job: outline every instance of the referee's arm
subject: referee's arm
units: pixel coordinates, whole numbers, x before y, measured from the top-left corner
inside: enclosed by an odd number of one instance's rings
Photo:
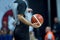
[[[18,17],[18,19],[22,22],[27,25],[32,26],[32,23],[25,19],[22,14],[19,14]]]
[[[31,26],[35,28],[38,28],[40,26],[36,25],[37,23],[32,24],[32,23],[25,19],[23,15],[19,14],[18,17],[19,20],[25,24]]]

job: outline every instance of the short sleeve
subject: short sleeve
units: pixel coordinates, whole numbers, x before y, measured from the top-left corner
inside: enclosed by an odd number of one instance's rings
[[[25,11],[27,6],[26,5],[26,4],[23,0],[20,4],[19,2],[18,5],[17,10],[18,14],[24,14]]]

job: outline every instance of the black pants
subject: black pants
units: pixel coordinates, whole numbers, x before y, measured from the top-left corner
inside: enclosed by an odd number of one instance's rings
[[[24,31],[24,29],[22,29],[18,26],[17,26],[14,31],[14,34],[15,40],[29,40],[29,32],[26,33],[27,30]]]

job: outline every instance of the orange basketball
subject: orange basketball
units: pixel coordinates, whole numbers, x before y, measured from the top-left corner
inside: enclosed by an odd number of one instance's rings
[[[32,24],[33,23],[37,23],[37,22],[39,23],[36,25],[40,25],[39,24],[42,25],[44,21],[43,16],[40,14],[34,14],[31,19]]]

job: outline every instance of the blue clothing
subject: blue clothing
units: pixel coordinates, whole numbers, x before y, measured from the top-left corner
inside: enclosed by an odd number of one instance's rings
[[[2,35],[0,35],[0,40],[2,40]]]
[[[13,39],[13,35],[5,34],[7,35],[0,35],[0,40],[12,40]]]

